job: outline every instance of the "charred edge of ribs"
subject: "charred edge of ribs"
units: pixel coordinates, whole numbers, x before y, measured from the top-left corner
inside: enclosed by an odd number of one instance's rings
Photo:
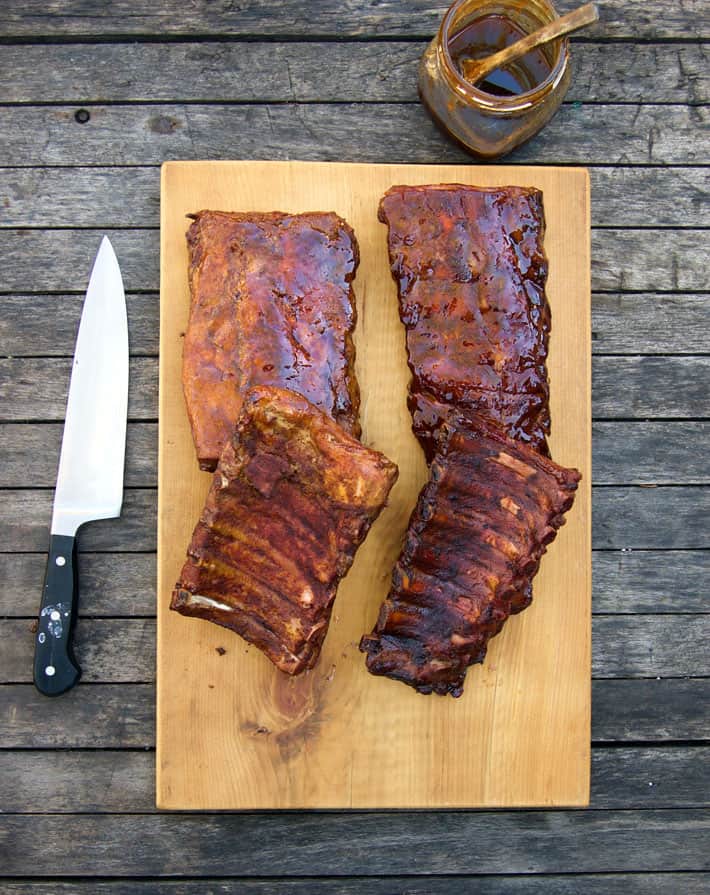
[[[354,370],[355,354],[353,335],[356,322],[356,308],[352,285],[359,260],[359,248],[352,228],[334,212],[315,212],[296,215],[281,213],[234,213],[204,210],[193,214],[187,234],[191,303],[189,323],[183,345],[183,388],[200,467],[212,471],[236,423],[243,396],[252,386],[271,385],[294,390],[331,415],[348,433],[359,438],[359,390]]]
[[[350,567],[356,551],[384,505],[397,476],[397,465],[345,433],[334,421],[299,395],[287,390],[263,386],[247,393],[233,439],[224,449],[171,602],[171,609],[223,625],[259,647],[280,670],[295,675],[315,664],[327,630],[338,583]]]
[[[398,287],[400,315],[406,329],[408,362],[412,376],[409,399],[414,431],[430,463],[436,450],[436,431],[453,410],[468,415],[481,413],[504,426],[508,434],[549,455],[546,438],[550,430],[546,361],[550,326],[550,311],[545,294],[547,262],[542,243],[545,225],[541,191],[533,188],[517,187],[484,188],[453,184],[412,187],[395,186],[381,200],[377,217],[388,226],[388,244],[391,270]]]
[[[419,496],[392,579],[392,587],[382,607],[373,633],[362,638],[360,649],[367,654],[367,667],[371,673],[395,678],[424,693],[461,695],[467,666],[483,661],[490,638],[497,634],[512,611],[521,609],[547,546],[553,540],[573,502],[580,475],[577,470],[563,468],[530,447],[508,437],[496,424],[479,417],[455,425],[444,423],[438,452],[430,468],[430,480]]]

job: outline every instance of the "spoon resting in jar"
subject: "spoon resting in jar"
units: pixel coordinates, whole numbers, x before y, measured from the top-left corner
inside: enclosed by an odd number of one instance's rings
[[[474,86],[494,71],[503,68],[508,64],[533,49],[552,40],[580,29],[598,20],[598,11],[595,3],[588,3],[569,13],[558,18],[492,55],[479,59],[464,59],[461,65],[463,77]]]

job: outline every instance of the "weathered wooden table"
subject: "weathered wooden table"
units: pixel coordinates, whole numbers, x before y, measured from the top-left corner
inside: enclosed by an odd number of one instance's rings
[[[0,335],[1,634],[0,647],[0,868],[2,893],[371,893],[698,893],[708,891],[710,772],[708,608],[710,477],[706,448],[710,427],[710,300],[707,289],[708,104],[710,18],[705,0],[605,0],[601,24],[573,43],[576,73],[566,104],[546,130],[507,162],[589,165],[593,186],[594,448],[594,641],[592,803],[587,811],[170,815],[156,813],[153,801],[155,556],[159,163],[170,158],[283,158],[422,162],[465,161],[465,155],[437,132],[415,97],[417,59],[446,7],[418,0],[187,2],[162,0],[4,0],[0,7]],[[84,601],[77,646],[86,675],[79,687],[59,700],[44,700],[31,686],[32,622],[38,603],[70,363],[85,279],[101,233],[108,231],[120,258],[128,292],[132,355],[126,495],[122,520],[88,526],[80,538]]]

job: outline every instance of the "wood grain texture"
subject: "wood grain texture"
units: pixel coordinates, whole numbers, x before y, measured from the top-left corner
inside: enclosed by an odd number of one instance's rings
[[[710,393],[705,385],[710,371],[710,358],[706,356],[648,356],[616,357],[595,356],[592,360],[593,399],[592,410],[595,420],[693,419],[710,417]],[[0,422],[60,421],[64,418],[71,365],[71,358],[16,358],[0,358]],[[156,358],[131,357],[128,405],[130,421],[154,421],[158,414],[156,389],[158,378]],[[42,383],[42,390],[38,393],[37,382]],[[625,388],[618,388],[622,380]]]
[[[710,551],[649,551],[617,550],[593,551],[593,609],[595,613],[618,614],[707,613],[706,581],[710,578]],[[79,609],[80,616],[107,617],[153,616],[155,612],[155,555],[150,553],[94,553],[80,552],[79,557],[79,573],[82,586],[82,600]],[[0,577],[7,583],[0,593],[0,617],[33,619],[36,611],[35,601],[42,584],[46,561],[44,553],[0,554]]]
[[[86,551],[156,551],[156,491],[152,489],[127,489],[124,494],[121,518],[91,522],[80,530],[77,541],[80,549]],[[52,513],[53,492],[49,490],[22,490],[8,489],[3,492],[0,504],[0,534],[5,552],[25,552],[46,551],[48,545],[49,529]]]
[[[341,877],[282,880],[271,877],[267,879],[234,879],[216,878],[209,881],[189,880],[140,880],[120,881],[75,880],[69,883],[28,881],[7,883],[3,891],[8,895],[125,895],[249,895],[394,895],[450,895],[454,891],[459,895],[664,895],[681,892],[685,895],[707,895],[707,874],[690,872],[653,874],[636,872],[631,874],[609,874],[561,875],[533,874],[465,877],[430,876],[422,877],[407,876],[379,879],[371,877],[345,879]]]
[[[76,294],[0,295],[0,349],[5,356],[73,356],[84,297],[83,293]],[[157,294],[129,294],[126,298],[129,334],[129,350],[132,356],[155,356],[158,352],[158,327],[159,303]],[[51,326],[39,327],[35,324],[37,320],[51,320]]]
[[[81,552],[78,557],[78,567],[81,590],[79,616],[105,617],[153,616],[155,612],[156,559],[153,553],[91,553]],[[39,553],[22,554],[0,554],[0,575],[7,585],[0,591],[0,616],[7,618],[12,617],[35,618],[38,598],[41,591],[46,563],[46,555]]]
[[[152,752],[105,750],[76,753],[55,750],[31,751],[0,751],[0,812],[25,814],[40,813],[152,813],[156,811],[152,794],[156,758]],[[710,746],[681,747],[669,746],[662,748],[597,748],[592,750],[592,783],[591,806],[596,809],[639,809],[708,807],[710,796],[703,786],[705,765],[710,758]]]
[[[448,895],[455,890],[458,895],[579,895],[665,895],[669,892],[682,892],[686,895],[707,895],[707,874],[690,872],[653,874],[635,872],[631,874],[588,874],[577,876],[539,874],[432,877],[347,878],[337,877],[283,881],[278,879],[215,879],[208,882],[191,880],[172,881],[158,880],[145,881],[141,880],[101,882],[79,881],[67,884],[59,883],[51,885],[34,881],[9,883],[6,895],[82,895],[87,892],[99,895],[215,895],[355,895]]]
[[[710,635],[710,614],[679,618],[663,615],[608,616],[594,617],[592,625],[592,673],[595,678],[674,677],[691,677],[710,676],[710,657],[707,650],[707,642]],[[83,618],[77,627],[74,640],[76,653],[86,683],[152,683],[155,679],[155,623],[153,619],[103,619]],[[34,648],[33,621],[6,619],[2,627],[7,640],[0,659],[0,683],[30,683],[32,679],[32,659]],[[216,666],[233,665],[249,649],[245,643],[228,632],[220,632],[218,647],[227,651],[202,654],[202,667],[208,678]],[[91,606],[84,600],[84,613],[91,615]]]
[[[82,103],[159,101],[168,102],[417,102],[417,65],[429,41],[319,42],[222,42],[10,45],[3,50],[4,65],[0,73],[0,94],[7,103],[68,102]],[[572,44],[573,78],[565,102],[597,102],[704,103],[710,98],[710,80],[707,47],[702,44],[675,44],[591,43],[583,39]],[[323,65],[328,66],[329,78],[322,78]],[[43,74],[49,69],[54,75],[49,82]]]
[[[31,684],[3,685],[0,689],[0,748],[118,749],[125,748],[152,748],[155,744],[155,687],[151,684],[80,684],[60,700],[48,700],[40,695]],[[710,718],[704,708],[710,698],[710,681],[706,679],[653,679],[597,680],[592,682],[592,740],[601,743],[664,743],[710,740]]]
[[[595,548],[606,550],[632,549],[645,550],[663,549],[682,550],[708,549],[704,523],[710,508],[710,488],[693,486],[668,487],[664,486],[595,487],[593,539]],[[143,552],[156,550],[155,528],[157,500],[154,489],[128,489],[125,493],[121,519],[90,523],[80,531],[78,541],[80,550],[110,552],[122,551]],[[48,524],[51,517],[52,494],[50,490],[29,490],[5,489],[0,504],[0,531],[5,552],[36,552],[47,548]],[[668,518],[673,519],[673,526],[668,524]]]
[[[22,227],[45,228],[49,219],[55,227],[111,228],[116,227],[157,227],[159,223],[159,169],[154,166],[112,168],[67,167],[51,168],[0,168],[0,227]],[[710,170],[705,167],[644,168],[640,167],[595,167],[590,170],[593,197],[592,210],[592,225],[602,227],[657,227],[661,226],[704,227],[707,222],[706,206],[710,195]],[[129,325],[134,322],[131,318],[145,312],[143,304],[149,297],[132,295],[129,299]]]
[[[261,876],[265,875],[302,876],[318,865],[321,874],[370,875],[485,873],[523,873],[658,870],[702,870],[707,868],[707,837],[710,833],[709,813],[700,809],[615,812],[440,812],[433,816],[400,812],[384,816],[373,813],[329,814],[326,827],[318,813],[299,814],[144,816],[101,815],[9,816],[0,818],[0,829],[7,855],[5,870],[9,876],[84,876],[100,862],[107,876],[195,875]],[[56,846],[50,852],[44,844],[50,841]]]
[[[593,295],[593,352],[625,354],[693,354],[710,353],[710,302],[707,295],[693,294],[632,294],[610,293]]]
[[[706,588],[710,575],[710,551],[649,551],[616,550],[612,551],[595,551],[593,555],[593,607],[595,612],[606,613],[687,613],[708,611]]]
[[[448,2],[351,0],[298,4],[291,0],[192,0],[187,4],[148,0],[8,0],[0,5],[2,102],[30,104],[0,108],[3,148],[0,172],[0,227],[47,230],[6,252],[7,232],[0,233],[0,354],[8,357],[71,356],[84,283],[102,229],[158,226],[159,164],[166,158],[286,156],[374,161],[466,162],[466,156],[436,132],[415,102],[414,65]],[[505,813],[495,877],[471,866],[471,875],[446,875],[447,857],[487,845],[488,815],[476,815],[452,842],[448,815],[373,816],[375,864],[365,844],[353,865],[349,825],[323,813],[310,817],[308,859],[298,823],[293,845],[288,816],[273,837],[257,817],[231,818],[200,830],[184,865],[173,861],[196,820],[153,829],[152,753],[154,738],[154,697],[152,684],[87,684],[58,701],[42,699],[30,684],[0,686],[0,810],[37,811],[10,840],[0,835],[0,875],[5,874],[8,848],[25,878],[1,879],[1,891],[13,895],[511,895],[706,895],[708,872],[657,872],[645,809],[699,807],[708,790],[707,749],[679,741],[710,741],[708,680],[615,679],[593,683],[593,737],[603,745],[592,750],[592,806],[604,809],[606,837],[578,831],[574,816],[537,814],[528,827],[540,835],[521,844]],[[706,269],[708,111],[683,107],[708,101],[707,40],[710,34],[706,0],[604,0],[599,27],[573,42],[573,84],[559,120],[508,162],[592,164],[592,224],[608,228],[698,228],[687,242],[659,229],[620,251],[615,235],[594,242],[594,262],[604,266],[593,306],[594,354],[710,354],[710,313]],[[669,613],[681,632],[686,613],[706,613],[710,550],[668,550],[665,544],[687,541],[677,528],[707,533],[707,512],[692,512],[693,493],[703,505],[706,489],[691,487],[674,496],[669,489],[627,489],[595,499],[595,516],[604,529],[619,500],[637,502],[610,532],[615,547],[594,552],[594,609],[600,613]],[[684,372],[662,366],[597,369],[605,390],[595,434],[595,479],[605,484],[640,479],[686,485],[706,479],[704,422],[663,422],[664,414],[710,416],[699,386],[709,371],[691,358]],[[59,425],[33,416],[38,422],[21,434],[28,474],[21,472],[22,451],[6,439],[0,458],[0,475],[18,490],[2,494],[8,550],[42,549],[49,508],[43,489]],[[87,611],[105,618],[154,613],[155,554],[81,552],[80,568]],[[132,353],[157,355],[157,234],[125,234],[131,278],[145,294],[128,294]],[[0,615],[27,619],[44,571],[44,554],[0,553]],[[155,494],[146,491],[132,508],[130,524],[105,532],[98,550],[126,551],[154,546]],[[70,832],[43,813],[146,811],[147,839],[125,858],[141,830],[128,840],[84,815]],[[153,484],[153,458],[134,454],[152,446],[149,431],[157,374],[133,400],[143,414],[128,466],[131,482]],[[221,857],[246,831],[258,857],[266,838],[262,876],[230,875]],[[61,420],[65,385],[55,386],[57,368],[28,366],[21,371],[36,383],[32,402],[49,392],[50,420]],[[701,843],[675,824],[662,830],[677,866],[696,867]],[[92,843],[90,853],[67,869],[66,881],[55,875],[52,854],[71,838]],[[571,839],[588,853],[565,872],[539,872],[540,856],[554,864]],[[607,843],[616,837],[628,853],[617,863],[634,862],[634,872],[621,873]],[[692,290],[674,288],[674,271],[688,268],[696,285]],[[646,526],[659,549],[621,550],[629,540],[644,544]],[[408,864],[399,875],[381,857],[385,847]],[[97,233],[56,235],[52,227],[95,228]],[[633,838],[614,824],[632,810]],[[44,847],[37,863],[24,851],[27,840]],[[93,118],[80,126],[73,115],[86,102]],[[47,457],[37,457],[41,426],[47,426]],[[503,852],[511,839],[514,858],[527,857],[511,869]],[[432,849],[413,861],[421,836],[428,837]],[[184,104],[195,99],[223,104],[191,110]],[[152,864],[141,856],[158,839]],[[291,877],[294,853],[304,878]],[[643,389],[661,396],[657,411]],[[96,536],[87,526],[79,548]],[[629,415],[612,420],[620,403]],[[139,99],[158,106],[124,105]],[[666,371],[679,392],[664,384]]]
[[[332,35],[339,38],[347,36],[432,36],[449,3],[432,3],[427,0],[390,0],[386,3],[364,4],[355,0],[322,0],[312,7],[292,0],[244,0],[238,4],[215,4],[207,0],[195,0],[177,17],[170,0],[117,0],[108,6],[75,0],[6,0],[0,11],[0,31],[8,36],[61,36],[184,35],[257,36],[274,35],[307,36]],[[710,37],[703,0],[688,0],[670,7],[662,0],[606,0],[599,24],[586,31],[587,35],[644,39],[672,38],[697,39]],[[559,0],[556,7],[560,13],[575,8],[574,0]]]
[[[710,421],[670,421],[656,422],[648,421],[596,421],[593,426],[594,483],[608,485],[649,484],[710,484],[710,470],[703,446],[710,441]],[[42,423],[0,423],[0,488],[40,487],[55,487],[63,423]],[[157,487],[157,424],[139,422],[128,424],[125,484],[129,487]]]
[[[706,514],[710,508],[710,487],[676,487],[656,486],[627,488],[599,488],[594,493],[595,509],[593,520],[593,538],[595,547],[608,549],[622,545],[627,549],[687,549],[708,547],[707,531],[705,525]]]
[[[207,105],[178,103],[141,105],[91,105],[89,122],[80,125],[74,117],[78,106],[0,106],[0,122],[6,153],[21,166],[126,165],[160,165],[164,159],[239,158],[285,160],[292,159],[390,163],[470,163],[470,155],[443,136],[420,104],[285,104]],[[625,104],[564,104],[543,131],[504,160],[509,165],[554,160],[556,164],[589,165],[702,165],[708,157],[708,106]]]
[[[592,351],[596,356],[611,353],[625,355],[660,354],[710,354],[710,303],[704,294],[625,293],[592,293]],[[72,356],[84,295],[10,295],[0,295],[0,342],[4,354],[15,357]],[[159,302],[156,294],[129,294],[127,296],[130,348],[132,356],[157,356]],[[52,327],[36,327],[34,320],[52,318]]]
[[[155,291],[158,285],[158,232],[154,230],[41,230],[4,230],[0,244],[0,259],[5,275],[0,292],[60,292],[85,290],[88,271],[103,233],[109,235],[120,262],[126,288],[131,291]],[[704,291],[707,285],[704,248],[705,230],[630,230],[610,228],[592,230],[592,285],[595,290],[617,292],[628,291],[683,292]],[[42,256],[46,264],[32,266],[31,259]],[[492,167],[479,169],[478,181],[485,177],[484,171],[497,169]],[[628,264],[628,258],[634,258],[634,266]]]
[[[64,427],[63,423],[7,424],[0,423],[0,487],[54,487],[56,482],[59,454]],[[157,487],[157,423],[130,423],[127,428],[124,483],[126,487]]]
[[[586,172],[569,169],[441,168],[239,163],[165,164],[161,200],[161,335],[158,546],[158,655],[157,804],[166,808],[440,807],[449,806],[585,804],[588,798],[590,545],[589,508],[591,470],[588,185]],[[182,341],[189,301],[183,219],[188,210],[227,203],[251,210],[327,208],[344,216],[357,232],[361,256],[355,287],[358,305],[357,370],[362,396],[363,440],[399,463],[400,479],[340,591],[320,664],[310,673],[288,680],[255,650],[235,649],[233,663],[214,662],[225,635],[216,627],[168,613],[169,600],[209,478],[198,473],[181,388]],[[532,609],[510,622],[492,646],[487,663],[469,674],[468,688],[461,700],[424,699],[400,686],[368,675],[356,646],[386,592],[390,571],[425,472],[405,402],[409,374],[382,228],[375,220],[380,196],[394,183],[457,182],[506,185],[511,180],[539,185],[545,193],[546,250],[553,263],[547,289],[558,332],[550,350],[551,412],[557,423],[551,448],[560,462],[579,466],[585,476],[568,519],[536,582],[538,598]],[[461,741],[496,757],[474,766],[459,758]],[[545,627],[566,632],[554,649],[537,633]]]

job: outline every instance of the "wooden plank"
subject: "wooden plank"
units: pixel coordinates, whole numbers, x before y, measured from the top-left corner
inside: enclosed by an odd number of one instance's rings
[[[29,751],[0,751],[0,812],[4,814],[61,813],[153,813],[155,809],[153,795],[155,754],[135,751],[103,750],[78,753],[63,750]],[[710,791],[707,786],[710,747],[671,747],[660,748],[599,748],[592,750],[592,807],[610,809],[692,808],[710,806]]]
[[[691,677],[710,676],[710,655],[706,647],[710,634],[710,615],[622,615],[594,617],[592,625],[592,673],[595,678],[674,677]],[[83,671],[82,679],[88,683],[147,683],[155,681],[155,619],[103,619],[84,618],[77,627],[75,635],[76,654]],[[3,626],[6,643],[0,659],[0,683],[27,683],[32,681],[32,659],[34,651],[34,620],[6,619]],[[247,644],[231,632],[220,631],[218,648],[227,652],[203,653],[202,660],[204,673],[208,680],[217,667],[238,662],[237,657],[249,650]],[[90,616],[91,606],[84,601],[84,612]],[[364,665],[364,657],[355,658]]]
[[[592,293],[592,350],[597,356],[610,353],[625,355],[654,354],[710,354],[710,302],[705,294],[626,293]],[[14,357],[51,356],[72,356],[84,294],[62,295],[0,295],[0,341],[5,355]],[[129,294],[127,296],[130,348],[133,356],[149,356],[158,354],[158,303],[156,294]],[[51,326],[37,326],[37,320],[52,320]]]
[[[155,687],[151,684],[80,684],[60,700],[47,700],[30,684],[0,685],[0,748],[31,748],[94,749],[149,748],[155,745]],[[710,698],[710,682],[706,679],[594,680],[592,687],[592,740],[605,743],[710,740],[710,718],[704,708]]]
[[[80,103],[152,101],[173,102],[417,102],[417,66],[428,41],[334,42],[223,42],[9,45],[3,50],[4,66],[0,74],[0,93],[5,103]],[[703,44],[595,43],[582,40],[572,46],[574,75],[565,101],[676,103],[703,103],[710,99],[710,81],[707,48]],[[328,69],[328,78],[322,77],[324,63]],[[52,71],[50,82],[41,73]]]
[[[382,194],[391,182],[439,183],[447,168],[232,163],[174,164],[164,165],[161,195],[160,457],[158,531],[158,724],[157,805],[180,809],[450,807],[586,804],[588,798],[589,684],[589,617],[591,600],[590,483],[591,472],[588,181],[586,172],[572,169],[459,168],[452,172],[454,181],[489,185],[532,182],[546,191],[546,250],[556,266],[547,287],[559,338],[550,348],[551,413],[557,420],[554,447],[561,462],[574,463],[586,473],[565,527],[536,580],[540,600],[497,638],[485,663],[453,710],[450,700],[420,700],[410,689],[368,675],[355,646],[380,607],[408,517],[426,475],[404,400],[410,375],[402,345],[393,283],[375,214]],[[218,200],[242,201],[255,210],[334,208],[354,225],[361,247],[356,293],[358,305],[358,376],[363,396],[363,438],[398,462],[400,477],[387,505],[343,585],[319,665],[312,674],[288,680],[257,651],[236,650],[232,663],[209,663],[225,639],[216,626],[194,624],[168,611],[168,602],[205,492],[206,477],[197,471],[181,386],[182,338],[189,307],[183,217],[194,204],[209,208]],[[540,628],[560,631],[567,650],[535,633],[534,617]],[[464,757],[480,748],[492,750],[495,760],[473,764]],[[237,678],[244,698],[236,703],[229,694],[232,680]],[[257,728],[268,728],[269,736],[253,735]],[[470,753],[460,751],[462,739],[468,740]],[[219,783],[209,769],[220,765]],[[565,685],[550,687],[552,674]],[[387,717],[379,710],[384,699],[388,706]],[[177,679],[172,669],[187,669]]]
[[[66,749],[151,748],[155,740],[155,689],[152,684],[112,685],[88,685],[80,683],[60,699],[49,699],[38,692],[32,684],[8,685],[0,687],[0,748],[61,748]]]
[[[79,616],[105,617],[109,616],[150,616],[155,614],[155,555],[151,553],[102,554],[81,552],[78,559],[79,578],[81,587]],[[35,617],[46,564],[46,555],[42,553],[0,554],[0,575],[6,583],[0,592],[0,617]]]
[[[384,36],[429,37],[435,33],[449,2],[432,3],[427,0],[392,0],[385,5],[323,0],[314,6],[300,4],[294,0],[247,0],[235,6],[215,5],[207,0],[195,0],[178,17],[170,0],[117,0],[109,6],[90,4],[77,0],[7,0],[0,8],[0,32],[9,37],[70,36],[85,38],[93,36],[165,35],[259,36]],[[698,39],[710,36],[703,0],[688,0],[670,7],[662,0],[638,0],[624,3],[620,0],[606,0],[599,23],[584,34],[607,38],[660,39],[665,38]],[[560,0],[555,7],[561,12],[573,9],[574,1]]]
[[[83,618],[77,626],[74,637],[74,643],[77,659],[82,671],[82,680],[87,683],[152,683],[155,679],[155,619],[101,619]],[[4,622],[3,628],[9,636],[0,657],[0,683],[31,683],[35,637],[33,620],[10,620]],[[229,653],[236,649],[235,637],[226,638]],[[85,612],[90,608],[85,605]]]
[[[0,358],[0,418],[4,421],[56,421],[64,419],[72,362],[71,357],[57,358]],[[155,420],[158,414],[157,405],[157,360],[153,358],[131,358],[129,365],[129,382],[128,415],[130,420]],[[68,349],[73,355],[73,347]],[[41,392],[37,389],[41,382]]]
[[[710,747],[666,747],[653,749],[645,748],[617,748],[592,750],[592,795],[591,804],[596,808],[702,807],[710,804],[710,789],[708,785],[710,762]]]
[[[354,162],[469,163],[472,157],[441,133],[420,104],[309,104],[187,105],[179,104],[90,106],[90,121],[81,125],[75,120],[76,106],[6,106],[0,108],[0,130],[4,136],[4,158],[18,166],[130,165],[156,165],[167,159],[245,158],[280,160],[345,160]],[[565,103],[540,134],[506,158],[506,164],[651,165],[700,165],[708,158],[708,123],[710,112],[707,106]]]
[[[121,518],[91,522],[81,529],[78,536],[78,543],[83,551],[114,551],[118,550],[139,551],[154,551],[156,547],[156,491],[151,489],[129,489],[124,492],[123,508]],[[4,552],[34,552],[47,550],[49,528],[52,512],[53,491],[47,490],[7,490],[2,493],[3,500],[0,504],[0,537]]]
[[[593,537],[595,547],[606,549],[622,546],[626,548],[677,549],[708,548],[706,522],[710,506],[710,487],[675,487],[653,486],[624,488],[604,487],[596,489],[594,495]]]
[[[0,424],[0,487],[55,487],[58,461],[64,423],[30,424]],[[157,423],[130,423],[127,428],[126,464],[124,482],[126,487],[155,487],[157,483]]]
[[[614,422],[596,421],[593,426],[594,484],[710,484],[710,468],[703,445],[710,443],[710,422]],[[2,438],[2,427],[0,427],[0,442]]]
[[[194,875],[297,876],[311,873],[315,865],[322,874],[369,875],[480,873],[521,873],[658,870],[704,870],[707,866],[707,837],[710,833],[710,816],[701,809],[639,811],[460,812],[368,814],[253,814],[247,821],[241,815],[80,815],[8,816],[0,818],[0,835],[5,840],[5,872],[11,876],[117,876]]]
[[[598,613],[619,614],[652,613],[707,613],[706,581],[710,578],[710,551],[615,551],[594,551],[593,558],[593,610]],[[79,557],[79,570],[82,598],[79,616],[110,617],[152,616],[155,612],[155,554],[81,553]],[[46,559],[45,553],[22,554],[0,554],[0,578],[7,583],[0,593],[0,617],[34,618],[36,598],[42,585]]]
[[[710,392],[707,387],[710,362],[709,357],[665,357],[644,356],[640,357],[593,357],[593,414],[596,419],[669,418],[677,419],[710,416]]]
[[[707,583],[710,578],[710,551],[645,551],[615,550],[606,552],[596,551],[593,555],[593,610],[600,613],[625,613],[708,612]]]
[[[610,550],[625,549],[690,550],[707,548],[705,520],[710,509],[710,488],[693,486],[658,486],[648,487],[628,486],[624,487],[602,487],[594,489],[594,545],[596,549]],[[92,522],[79,532],[79,547],[85,551],[155,551],[156,493],[153,489],[128,489],[124,495],[124,507],[121,519]],[[51,490],[7,490],[3,491],[0,506],[0,534],[5,552],[37,552],[46,549],[52,499]]]
[[[594,483],[619,485],[638,484],[710,484],[710,472],[704,452],[697,447],[710,441],[710,422],[661,422],[597,421],[593,427]],[[0,488],[39,487],[53,487],[56,481],[57,463],[63,429],[63,423],[0,423]],[[130,423],[127,430],[126,487],[155,487],[157,483],[157,425],[152,423]]]
[[[631,419],[694,419],[710,417],[710,394],[705,384],[710,370],[710,358],[703,356],[673,356],[609,357],[593,357],[593,417],[598,420]],[[60,358],[0,358],[0,422],[42,422],[61,421],[64,417],[71,365],[70,356]],[[157,416],[157,362],[155,358],[131,358],[129,390],[129,419],[136,421],[154,420]],[[72,354],[74,346],[70,344],[67,350]]]
[[[687,740],[710,740],[710,718],[705,708],[710,697],[710,681],[706,679],[650,679],[622,680],[594,680],[592,690],[592,739],[596,742]]]
[[[159,173],[157,167],[105,168],[76,167],[62,168],[0,168],[0,227],[46,227],[49,220],[53,226],[102,228],[123,227],[157,227],[159,223]],[[595,167],[590,170],[593,198],[592,225],[607,227],[646,227],[660,226],[703,227],[707,224],[706,206],[710,193],[710,172],[704,167],[665,168],[613,167]],[[145,296],[129,298],[129,325],[135,322],[130,318],[144,309]]]
[[[681,354],[710,353],[710,304],[707,295],[679,294],[593,294],[593,353],[641,354],[650,353],[676,353]]]
[[[158,230],[33,230],[5,230],[0,246],[0,259],[5,275],[1,291],[12,292],[83,291],[102,232],[107,232],[116,250],[126,288],[133,291],[154,291],[158,286]],[[697,231],[596,229],[592,231],[592,287],[598,291],[702,291],[706,288],[704,244],[705,231]],[[45,264],[39,266],[33,261],[38,257],[45,259]],[[484,170],[495,171],[494,167],[481,168],[481,181]],[[627,258],[634,258],[633,268],[628,265]]]
[[[686,616],[656,615],[635,615],[631,616],[603,616],[593,618],[593,651],[592,674],[597,678],[668,677],[695,677],[710,675],[710,651],[706,648],[710,638],[710,615]]]
[[[0,295],[0,343],[4,356],[72,356],[84,299],[84,293],[65,295]],[[129,333],[129,349],[132,356],[158,355],[158,324],[159,305],[156,293],[138,295],[128,293],[126,297]]]
[[[635,872],[631,874],[609,874],[559,875],[535,874],[487,876],[423,877],[406,876],[377,879],[373,877],[352,878],[334,877],[322,879],[281,880],[271,877],[267,880],[215,878],[209,881],[189,880],[137,880],[121,881],[75,880],[70,883],[27,881],[4,883],[4,895],[138,895],[227,895],[237,892],[241,895],[390,895],[394,892],[409,895],[488,895],[664,895],[681,892],[685,895],[707,895],[707,873],[668,873],[652,874]]]

